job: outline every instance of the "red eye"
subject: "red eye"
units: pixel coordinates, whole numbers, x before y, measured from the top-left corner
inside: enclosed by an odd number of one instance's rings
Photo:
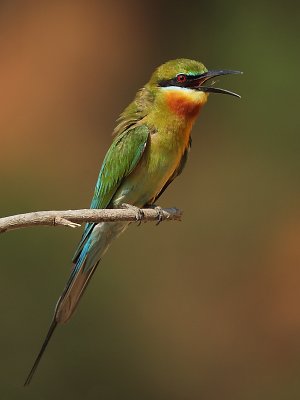
[[[182,74],[178,74],[176,78],[178,83],[182,83],[186,82],[187,78],[186,75]]]

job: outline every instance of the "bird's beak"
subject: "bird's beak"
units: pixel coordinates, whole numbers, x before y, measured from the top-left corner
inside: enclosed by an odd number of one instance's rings
[[[241,74],[243,73],[239,71],[229,70],[212,70],[204,73],[196,77],[195,78],[193,88],[195,90],[211,93],[218,93],[230,95],[240,98],[241,96],[236,93],[233,92],[225,89],[217,88],[213,86],[203,86],[207,81],[211,79],[222,75],[237,74]]]

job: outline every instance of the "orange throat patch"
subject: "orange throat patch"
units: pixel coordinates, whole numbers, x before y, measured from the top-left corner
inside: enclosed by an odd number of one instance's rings
[[[169,108],[172,112],[181,117],[186,118],[195,118],[198,114],[202,106],[206,103],[207,99],[207,94],[202,92],[198,92],[190,90],[185,90],[180,89],[176,90],[168,90],[166,94],[166,101]]]

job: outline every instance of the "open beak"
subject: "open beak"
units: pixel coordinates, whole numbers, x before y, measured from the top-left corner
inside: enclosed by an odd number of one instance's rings
[[[219,88],[212,86],[203,86],[207,81],[211,79],[222,75],[237,74],[241,74],[243,73],[239,71],[229,70],[212,70],[204,73],[198,76],[193,83],[194,83],[193,88],[195,90],[211,93],[218,93],[230,95],[240,98],[241,96],[236,93],[233,92],[228,90]]]

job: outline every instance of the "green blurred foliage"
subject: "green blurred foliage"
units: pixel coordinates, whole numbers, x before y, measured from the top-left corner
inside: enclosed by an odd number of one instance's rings
[[[185,172],[168,190],[161,200],[161,205],[181,207],[184,211],[183,222],[131,227],[112,247],[102,263],[74,318],[56,333],[30,387],[24,390],[22,384],[46,332],[57,299],[70,271],[70,260],[81,232],[60,228],[34,228],[3,234],[0,243],[1,258],[0,307],[2,323],[0,338],[1,398],[6,399],[170,399],[287,400],[300,398],[300,336],[299,291],[300,277],[299,154],[300,150],[297,81],[299,66],[299,5],[289,1],[166,2],[50,1],[2,1],[0,5],[0,61],[1,216],[33,210],[80,208],[88,206],[101,162],[110,142],[115,119],[149,77],[155,67],[170,58],[187,57],[203,61],[208,68],[228,68],[243,70],[245,75],[222,79],[222,86],[242,93],[242,100],[212,94],[193,131],[193,149]]]

